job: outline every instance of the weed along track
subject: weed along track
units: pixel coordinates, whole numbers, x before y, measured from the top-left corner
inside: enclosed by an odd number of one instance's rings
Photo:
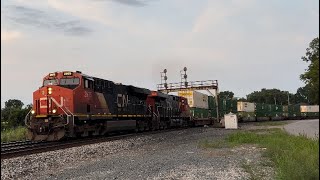
[[[230,148],[235,148],[247,146],[254,146],[263,150],[264,157],[269,158],[265,162],[271,161],[268,166],[274,166],[276,170],[276,179],[319,179],[319,139],[311,139],[301,135],[299,136],[290,135],[281,128],[270,128],[268,129],[259,129],[238,131],[229,135],[225,138],[217,141],[215,140],[209,141],[211,140],[200,141],[199,144],[202,147],[212,149],[216,148],[217,149],[229,147]],[[256,179],[260,179],[263,177],[260,170],[251,165],[247,162],[243,162],[243,168],[249,173],[251,178]]]

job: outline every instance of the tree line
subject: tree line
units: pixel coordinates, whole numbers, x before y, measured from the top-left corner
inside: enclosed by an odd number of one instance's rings
[[[9,100],[5,102],[5,107],[3,108],[1,108],[1,130],[13,128],[24,125],[24,121],[25,117],[32,107],[32,104],[29,104],[24,107],[23,108],[24,104],[21,100],[15,99],[9,99]]]
[[[295,94],[291,93],[287,91],[283,91],[278,89],[266,89],[264,88],[259,91],[255,91],[249,94],[245,97],[240,98],[236,98],[240,101],[244,101],[257,103],[274,104],[282,105],[295,104],[313,104],[308,93],[307,88],[303,87],[299,88]],[[219,98],[227,99],[231,99],[234,98],[234,93],[230,91],[223,91],[219,93]]]

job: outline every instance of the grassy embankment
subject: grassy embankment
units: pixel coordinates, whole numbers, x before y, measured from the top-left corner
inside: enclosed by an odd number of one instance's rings
[[[271,160],[274,168],[276,172],[276,179],[286,179],[290,180],[295,179],[319,179],[319,139],[309,139],[304,136],[295,136],[291,135],[280,129],[272,128],[274,129],[262,130],[242,131],[238,131],[230,135],[226,138],[222,140],[214,141],[210,141],[206,140],[199,143],[200,146],[206,148],[216,148],[227,147],[231,148],[243,144],[251,144],[256,145],[260,147],[266,148],[263,155]],[[243,168],[251,175],[251,179],[260,179],[255,177],[249,166],[244,164]]]
[[[18,141],[25,140],[26,138],[26,130],[28,130],[24,127],[20,127],[22,126],[15,128],[14,129],[10,129],[2,131],[1,132],[1,142]]]

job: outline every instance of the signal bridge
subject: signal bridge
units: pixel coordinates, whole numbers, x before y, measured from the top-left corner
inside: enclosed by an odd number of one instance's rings
[[[158,84],[157,86],[157,90],[163,92],[165,92],[170,93],[168,92],[185,91],[202,90],[206,90],[213,89],[218,90],[218,81],[216,80],[207,80],[203,81],[194,81],[175,83],[166,83]]]

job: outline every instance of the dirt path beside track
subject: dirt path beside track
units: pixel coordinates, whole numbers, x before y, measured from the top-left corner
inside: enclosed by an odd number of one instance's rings
[[[313,120],[302,120],[285,125],[284,128],[286,131],[292,134],[297,135],[302,134],[310,138],[319,138],[319,119],[315,119]]]

